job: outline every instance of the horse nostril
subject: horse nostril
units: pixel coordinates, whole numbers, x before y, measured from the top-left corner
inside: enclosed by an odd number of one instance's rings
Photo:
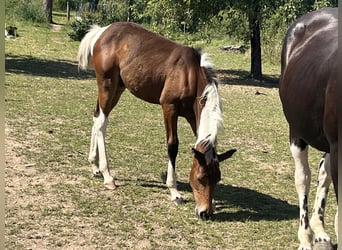
[[[202,211],[202,213],[201,211],[199,215],[202,220],[207,220],[211,217],[210,216],[207,211]]]

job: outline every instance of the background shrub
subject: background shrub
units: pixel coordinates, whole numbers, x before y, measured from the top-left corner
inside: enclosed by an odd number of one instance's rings
[[[97,23],[96,22],[92,14],[87,13],[82,15],[80,19],[76,19],[75,21],[71,23],[72,31],[68,33],[69,37],[74,40],[77,41],[81,41],[84,36],[93,24]]]
[[[38,23],[42,23],[46,22],[46,16],[44,11],[43,10],[42,5],[42,1],[32,0],[21,0],[19,4],[15,5],[12,10],[14,12],[15,16],[19,18],[20,20],[34,22]]]

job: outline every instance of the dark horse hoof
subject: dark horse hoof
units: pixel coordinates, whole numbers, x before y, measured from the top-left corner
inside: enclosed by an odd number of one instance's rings
[[[320,242],[315,242],[313,248],[313,250],[334,250],[334,248],[332,244],[330,243],[332,242],[322,241],[318,241]]]
[[[172,200],[176,205],[182,205],[186,203],[186,201],[182,198],[177,197],[176,199]]]

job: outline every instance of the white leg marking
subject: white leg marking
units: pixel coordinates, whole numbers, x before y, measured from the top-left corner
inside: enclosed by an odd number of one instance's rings
[[[181,199],[181,196],[177,189],[177,185],[176,181],[177,181],[176,177],[176,173],[175,172],[174,167],[171,162],[170,160],[168,163],[167,177],[166,184],[166,185],[169,189],[171,194],[171,199],[172,201],[176,201],[177,199]]]
[[[324,159],[322,159],[320,164],[318,178],[318,184],[315,202],[314,204],[313,213],[310,222],[311,227],[315,234],[315,242],[330,242],[330,238],[324,229],[324,215],[327,198],[329,187],[331,183],[330,159],[330,155],[326,154]]]
[[[106,117],[105,116],[101,109],[100,108],[100,112],[99,117],[95,118],[94,126],[93,130],[94,136],[91,143],[93,147],[91,153],[93,157],[94,153],[95,150],[95,157],[96,155],[96,143],[97,145],[99,160],[99,169],[103,176],[105,186],[110,189],[114,189],[115,187],[114,180],[112,176],[110,174],[108,160],[105,143],[106,130],[108,122],[108,118]]]
[[[298,249],[311,249],[312,233],[309,223],[308,206],[308,198],[310,187],[311,177],[311,173],[308,162],[308,146],[302,151],[300,148],[293,144],[291,144],[291,151],[295,164],[295,184],[298,195],[299,201],[300,217],[300,221],[298,233],[298,238],[300,242],[300,245]]]
[[[95,176],[99,176],[100,174],[98,158],[98,151],[97,142],[96,127],[95,122],[97,118],[95,117],[93,117],[93,123],[91,136],[90,147],[89,155],[88,160],[91,164],[93,169],[93,175]]]
[[[338,224],[338,205],[337,207],[337,211],[335,217],[335,231],[337,239],[336,240],[337,244],[339,242],[338,239],[339,239],[338,234],[338,227],[339,229]]]

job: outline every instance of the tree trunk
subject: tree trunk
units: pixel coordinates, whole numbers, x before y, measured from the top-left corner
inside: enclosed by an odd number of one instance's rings
[[[46,15],[46,19],[48,23],[53,23],[52,14],[52,12],[53,0],[43,0],[43,10],[44,10]]]
[[[95,0],[95,11],[97,11],[98,3],[99,5],[99,0]]]
[[[260,21],[258,17],[259,13],[259,8],[257,7],[250,13],[249,18],[250,37],[251,49],[251,70],[250,74],[252,78],[260,80],[262,79],[262,68],[261,49],[260,28]]]
[[[70,19],[70,9],[69,0],[67,2],[67,20],[69,23]]]
[[[132,10],[134,2],[133,0],[129,0],[128,2],[128,6],[127,21],[129,22],[133,22]]]

